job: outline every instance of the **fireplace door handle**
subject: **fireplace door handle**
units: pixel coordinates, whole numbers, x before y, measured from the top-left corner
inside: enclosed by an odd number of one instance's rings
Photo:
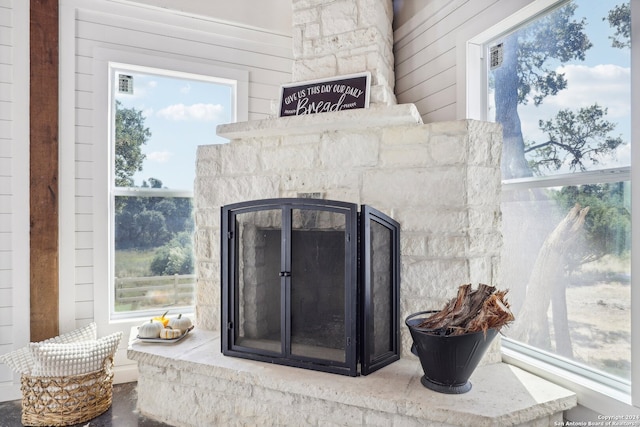
[[[282,271],[284,272],[280,272],[279,275],[281,277],[290,277],[291,275],[291,273],[287,271]]]

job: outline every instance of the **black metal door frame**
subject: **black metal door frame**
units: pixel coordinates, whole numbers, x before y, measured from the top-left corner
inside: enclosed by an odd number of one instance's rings
[[[357,299],[358,293],[357,245],[358,223],[357,205],[350,203],[320,199],[294,198],[269,199],[245,202],[224,206],[221,213],[221,300],[222,304],[221,321],[221,345],[223,354],[227,355],[340,374],[354,376],[358,374],[357,364],[358,360],[358,327],[356,320],[358,305]],[[291,273],[291,211],[299,208],[345,213],[345,326],[345,363],[330,360],[291,355],[291,303],[290,299],[292,278]],[[240,346],[235,343],[235,332],[238,319],[235,296],[238,292],[236,255],[238,248],[238,240],[235,217],[241,213],[279,208],[282,212],[280,285],[281,289],[281,327],[281,354],[258,349]]]

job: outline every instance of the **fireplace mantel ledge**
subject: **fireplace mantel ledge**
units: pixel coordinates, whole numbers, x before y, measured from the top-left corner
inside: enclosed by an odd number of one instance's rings
[[[343,110],[338,112],[332,112],[257,120],[217,125],[217,135],[231,140],[246,138],[316,133],[330,130],[331,131],[345,130],[354,131],[373,128],[395,126],[418,125],[423,123],[421,116],[414,104],[400,104],[391,106],[381,105],[373,105],[366,109]]]
[[[562,412],[576,406],[577,399],[574,393],[510,365],[498,363],[479,366],[471,378],[473,390],[463,395],[440,394],[424,388],[419,381],[422,371],[418,360],[413,356],[402,359],[368,376],[349,377],[224,356],[220,352],[219,333],[196,329],[178,343],[170,344],[143,343],[134,338],[129,344],[127,357],[138,362],[138,410],[146,416],[175,425],[223,425],[225,421],[247,420],[247,425],[260,421],[276,421],[280,424],[312,425],[340,421],[348,425],[401,425],[412,420],[417,425],[462,426],[551,425],[562,420]],[[161,396],[172,396],[170,406]],[[131,337],[136,337],[136,331],[132,329]],[[315,416],[313,408],[319,408]]]

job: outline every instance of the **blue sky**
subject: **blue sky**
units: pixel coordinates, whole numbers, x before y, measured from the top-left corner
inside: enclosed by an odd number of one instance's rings
[[[142,185],[142,181],[152,177],[162,181],[163,187],[182,190],[193,190],[195,171],[196,150],[198,145],[203,145],[228,142],[216,135],[216,128],[218,124],[231,122],[233,115],[231,108],[232,89],[226,85],[205,81],[170,77],[134,72],[126,72],[122,74],[133,75],[134,94],[115,94],[116,99],[120,101],[125,108],[134,108],[143,112],[146,127],[150,130],[152,135],[142,149],[146,156],[143,166],[143,171],[134,176],[136,186]]]

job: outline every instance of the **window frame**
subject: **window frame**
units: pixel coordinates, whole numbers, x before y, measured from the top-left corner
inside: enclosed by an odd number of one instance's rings
[[[93,319],[103,331],[124,330],[138,325],[145,314],[130,316],[112,316],[113,311],[111,294],[113,287],[113,217],[115,194],[123,195],[119,188],[116,192],[113,177],[113,148],[112,139],[114,132],[110,111],[115,103],[112,94],[113,75],[112,68],[125,64],[127,68],[137,67],[141,70],[156,69],[174,73],[178,76],[196,75],[236,81],[234,121],[248,121],[248,93],[249,71],[224,67],[208,62],[197,62],[171,57],[147,55],[137,51],[117,50],[99,47],[93,50],[93,89],[94,119],[93,136],[95,141],[103,141],[94,145],[93,150],[94,163],[93,232],[94,270],[93,293]],[[170,190],[171,195],[183,196],[191,192]],[[123,190],[131,195],[130,190]]]
[[[108,286],[110,287],[109,294],[109,321],[116,321],[126,319],[146,319],[154,315],[158,315],[159,308],[120,312],[115,311],[115,243],[115,202],[117,197],[136,197],[189,198],[193,200],[194,194],[193,189],[177,189],[130,187],[120,187],[115,184],[115,142],[116,138],[114,125],[116,109],[116,83],[118,74],[142,74],[146,75],[198,81],[229,86],[232,90],[231,109],[231,122],[237,121],[238,110],[237,106],[238,90],[238,80],[172,69],[162,69],[140,65],[109,61],[108,65],[109,69],[109,143],[110,147],[109,158],[109,233],[109,260],[110,264]],[[195,297],[193,305],[171,307],[187,315],[192,315],[195,311]]]
[[[640,324],[640,272],[640,252],[631,250],[631,382],[627,384],[624,380],[618,380],[588,369],[574,370],[575,363],[567,363],[554,355],[550,356],[532,347],[503,340],[502,353],[504,362],[512,364],[573,391],[577,394],[579,404],[596,412],[609,415],[635,413],[640,406],[640,355],[640,332],[632,326]],[[459,77],[458,115],[469,119],[486,120],[487,92],[486,88],[487,70],[484,48],[487,43],[506,34],[545,13],[560,6],[570,0],[537,0],[524,7],[514,14],[466,41],[460,46],[462,63],[464,71]],[[631,166],[579,173],[572,177],[568,174],[510,180],[502,183],[504,189],[516,189],[625,181],[640,182],[640,168],[633,166],[640,163],[640,150],[631,149]],[[640,124],[635,120],[640,92],[640,76],[631,72],[631,144],[635,142],[640,134]],[[640,186],[631,186],[632,223],[631,242],[640,242],[640,225],[633,228],[633,224],[640,224]],[[640,67],[640,38],[632,31],[631,69]],[[632,27],[640,28],[640,0],[630,0]]]

